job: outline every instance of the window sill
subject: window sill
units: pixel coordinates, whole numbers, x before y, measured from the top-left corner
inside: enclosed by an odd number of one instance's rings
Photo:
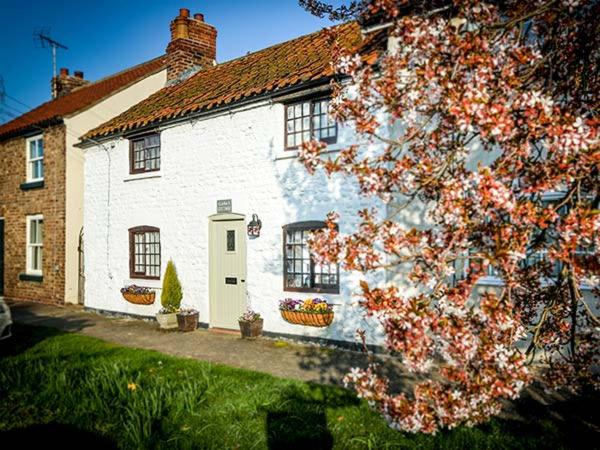
[[[138,286],[144,287],[156,290],[156,289],[161,290],[162,288],[162,283],[161,279],[141,278],[137,278],[131,277],[123,280],[123,285],[130,285],[134,284]]]
[[[34,275],[25,273],[21,273],[20,275],[19,273],[19,280],[24,281],[43,282],[43,275]]]
[[[284,292],[306,293],[313,294],[339,295],[339,289],[312,288],[284,288]]]
[[[483,277],[478,280],[476,284],[478,286],[484,286],[501,287],[505,286],[504,281],[500,278],[492,276],[486,276],[488,277]],[[581,283],[579,288],[584,291],[588,291],[593,289],[593,287],[586,283]],[[542,286],[547,286],[552,283],[553,279],[546,279],[541,282]]]
[[[298,158],[299,151],[295,149],[286,150],[284,149],[274,157],[274,161],[293,159]],[[352,144],[334,143],[336,144],[329,144],[324,151],[321,152],[321,154],[327,154],[338,153],[343,149],[347,147]]]
[[[496,286],[500,287],[504,286],[504,283],[502,279],[494,276],[485,276],[487,277],[482,277],[478,279],[476,284],[478,285],[489,286]]]
[[[44,180],[39,180],[35,181],[29,181],[25,182],[20,185],[20,189],[25,191],[26,190],[30,190],[44,187]]]
[[[131,174],[126,178],[122,181],[126,182],[129,182],[138,180],[147,179],[161,178],[161,174],[157,171],[152,172],[136,174]]]

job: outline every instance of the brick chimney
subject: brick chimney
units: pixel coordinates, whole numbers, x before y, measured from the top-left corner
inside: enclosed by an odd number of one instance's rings
[[[53,99],[67,94],[76,88],[88,83],[90,82],[84,79],[84,75],[82,71],[74,71],[74,75],[70,77],[68,68],[61,68],[59,75],[51,80],[51,86]]]
[[[216,58],[216,44],[217,30],[212,26],[204,22],[203,14],[196,14],[191,18],[189,9],[181,8],[179,14],[170,24],[171,40],[166,49],[167,59],[167,84],[172,84],[187,78],[200,69],[213,66]]]

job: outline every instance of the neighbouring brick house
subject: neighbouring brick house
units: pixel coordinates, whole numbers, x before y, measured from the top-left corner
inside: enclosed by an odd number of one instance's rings
[[[190,18],[186,9],[171,24],[171,40],[164,55],[95,82],[88,82],[78,70],[71,77],[67,69],[61,69],[60,75],[51,81],[52,92],[55,98],[0,126],[0,295],[13,300],[30,300],[48,303],[75,303],[82,300],[81,293],[83,279],[80,275],[80,237],[83,231],[83,152],[74,145],[89,131],[164,87],[167,82],[167,66],[171,75],[168,82],[174,82],[173,74],[184,79],[201,65],[212,65],[215,57],[216,30],[204,22],[201,13]],[[181,27],[182,20],[192,22],[191,26]]]
[[[350,130],[335,123],[329,116],[330,82],[335,75],[331,66],[332,40],[324,29],[217,65],[210,64],[214,40],[211,29],[200,30],[210,42],[199,50],[197,63],[202,69],[185,80],[186,68],[168,66],[168,86],[86,135],[95,140],[81,143],[85,156],[84,227],[86,231],[85,258],[87,292],[85,306],[90,309],[151,317],[160,309],[160,301],[148,306],[125,302],[119,290],[130,283],[148,287],[160,294],[163,274],[169,258],[175,262],[184,292],[183,305],[198,308],[203,325],[216,328],[237,328],[237,319],[249,304],[263,316],[266,333],[339,341],[354,341],[356,328],[369,328],[369,342],[381,342],[381,332],[354,312],[351,300],[359,279],[335,266],[320,266],[311,259],[306,242],[309,231],[322,227],[326,214],[334,209],[343,213],[342,232],[356,227],[355,211],[379,202],[361,197],[351,180],[328,179],[322,174],[311,177],[297,160],[298,145],[312,135],[328,143],[332,155],[355,139]],[[335,304],[336,320],[327,328],[302,327],[283,321],[278,310],[278,301],[286,297],[305,298],[320,296]],[[388,38],[380,31],[364,32],[356,22],[337,26],[339,44],[358,49],[369,62],[374,62]],[[184,9],[174,26],[184,35],[193,35],[186,27],[196,26]],[[262,220],[260,237],[248,236],[247,225]]]

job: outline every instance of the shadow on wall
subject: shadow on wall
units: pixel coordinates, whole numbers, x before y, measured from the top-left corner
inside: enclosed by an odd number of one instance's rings
[[[344,209],[344,203],[351,199],[347,214],[342,216],[342,227],[346,229],[359,219],[355,213],[373,202],[360,196],[355,183],[351,180],[339,175],[330,180],[320,171],[312,175],[295,159],[275,160],[280,153],[276,151],[272,142],[268,156],[272,163],[272,173],[279,188],[278,197],[284,200],[282,207],[288,223],[309,220],[325,220],[327,213],[334,210]],[[336,316],[333,324],[316,334],[323,338],[353,342],[360,348],[356,335],[356,329],[365,329],[370,342],[380,339],[382,334],[374,325],[374,321],[365,320],[363,312],[351,305],[353,290],[358,289],[359,274],[344,273],[340,275],[344,283],[340,287],[340,294],[330,299],[336,304],[334,308]],[[274,275],[283,281],[283,254],[277,258],[264,260],[261,271]],[[260,239],[269,239],[269,248],[277,248],[280,254],[283,246],[283,232],[279,227],[275,232],[275,236],[265,236]],[[289,297],[306,298],[312,294],[298,294],[290,292]],[[272,307],[277,309],[278,298],[273,300]],[[273,216],[273,220],[280,221],[280,216]],[[263,217],[268,220],[268,214],[258,214]],[[303,334],[300,326],[297,334]]]

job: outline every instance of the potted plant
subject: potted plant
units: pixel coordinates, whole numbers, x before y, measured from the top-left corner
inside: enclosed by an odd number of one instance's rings
[[[181,308],[177,313],[177,318],[178,326],[180,331],[192,331],[196,330],[198,326],[199,316],[198,311],[192,308]]]
[[[310,298],[302,300],[287,298],[279,302],[279,308],[282,318],[289,323],[317,327],[325,327],[330,325],[334,319],[333,305],[328,303],[324,299],[316,298]]]
[[[242,337],[243,338],[250,339],[258,337],[262,335],[263,325],[263,320],[258,312],[254,311],[249,307],[246,311],[238,320]]]
[[[160,329],[174,329],[178,327],[178,322],[176,314],[179,310],[183,295],[181,286],[174,263],[170,260],[167,265],[163,281],[163,286],[161,294],[161,301],[162,307],[156,315],[157,323],[158,321]]]
[[[135,304],[144,305],[149,305],[154,303],[155,299],[155,292],[151,291],[149,288],[140,286],[134,284],[121,288],[121,292],[124,299],[131,303]]]

